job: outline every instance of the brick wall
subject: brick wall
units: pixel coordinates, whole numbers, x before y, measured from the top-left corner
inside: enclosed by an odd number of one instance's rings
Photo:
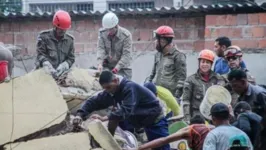
[[[174,28],[176,35],[176,39],[175,41],[180,49],[190,50],[193,49],[202,49],[204,46],[204,17],[178,18],[153,18],[140,17],[136,18],[120,18],[120,25],[130,30],[133,36],[134,43],[133,48],[134,51],[143,50],[154,50],[154,44],[152,43],[153,39],[153,30],[154,30],[161,25],[168,25]],[[7,44],[14,44],[19,46],[23,48],[25,54],[35,54],[36,48],[36,42],[37,36],[40,31],[48,29],[52,27],[50,19],[44,20],[14,20],[13,22],[9,21],[3,22],[5,21],[0,21],[0,42]],[[94,51],[96,50],[98,31],[101,26],[101,19],[92,19],[85,17],[87,18],[73,18],[72,29],[68,32],[75,37],[75,44],[76,52],[81,52]]]
[[[243,49],[250,50],[265,50],[266,48],[266,13],[257,13],[253,14],[247,14],[225,15],[208,15],[206,16],[205,25],[206,25],[205,32],[205,47],[208,48],[213,48],[213,42],[217,37],[222,36],[228,36],[232,41],[234,45],[238,45],[239,46]]]

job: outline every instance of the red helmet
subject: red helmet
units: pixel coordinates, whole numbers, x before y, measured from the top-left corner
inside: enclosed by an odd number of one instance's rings
[[[53,20],[53,25],[58,28],[61,29],[66,30],[70,28],[71,26],[71,18],[68,12],[61,10],[57,11],[54,15]]]
[[[174,32],[172,28],[168,26],[161,26],[158,28],[157,29],[155,33],[156,33],[156,36],[163,37],[173,37],[171,38],[175,37],[174,34]]]

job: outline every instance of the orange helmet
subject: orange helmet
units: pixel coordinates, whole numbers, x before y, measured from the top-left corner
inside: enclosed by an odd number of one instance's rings
[[[174,32],[172,28],[168,26],[159,26],[161,27],[157,28],[156,32],[155,30],[156,37],[171,37],[171,38],[175,37],[174,34]]]
[[[235,45],[228,47],[224,52],[224,56],[227,57],[237,56],[242,57],[243,55],[242,51],[241,51],[240,47],[239,47]]]
[[[71,26],[71,18],[68,12],[61,10],[57,11],[54,15],[53,20],[53,25],[58,28],[61,29],[66,30],[70,28]]]
[[[204,59],[208,60],[212,62],[214,62],[215,54],[214,55],[213,51],[206,49],[202,50],[199,54],[198,60],[199,59]]]

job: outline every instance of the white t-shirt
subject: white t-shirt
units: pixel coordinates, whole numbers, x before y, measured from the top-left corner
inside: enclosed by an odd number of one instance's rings
[[[248,144],[249,146],[250,144],[250,150],[253,150],[253,147],[251,142],[250,141],[249,137],[244,132],[237,128],[233,126],[229,125],[223,125],[219,126],[209,132],[204,141],[203,148],[203,150],[228,150],[229,148],[229,139],[234,136],[237,135],[243,135],[247,138]]]

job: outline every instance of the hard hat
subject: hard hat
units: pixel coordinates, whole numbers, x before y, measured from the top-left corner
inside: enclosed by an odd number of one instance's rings
[[[172,28],[168,26],[159,26],[161,27],[157,28],[155,32],[157,38],[158,37],[173,37],[171,38],[175,37],[174,34],[174,32]]]
[[[118,24],[119,20],[117,16],[115,16],[117,15],[111,12],[108,13],[103,16],[102,23],[103,28],[108,29],[113,28]]]
[[[212,62],[214,61],[215,55],[211,50],[206,49],[202,50],[199,54],[198,60],[199,59],[204,59],[208,60]]]
[[[53,20],[53,25],[60,29],[61,29],[65,30],[70,28],[71,26],[71,18],[68,12],[61,10],[57,11],[54,15]]]
[[[242,57],[243,55],[242,51],[241,51],[240,47],[233,45],[235,46],[231,46],[227,48],[224,52],[224,55],[225,57],[238,56]]]

